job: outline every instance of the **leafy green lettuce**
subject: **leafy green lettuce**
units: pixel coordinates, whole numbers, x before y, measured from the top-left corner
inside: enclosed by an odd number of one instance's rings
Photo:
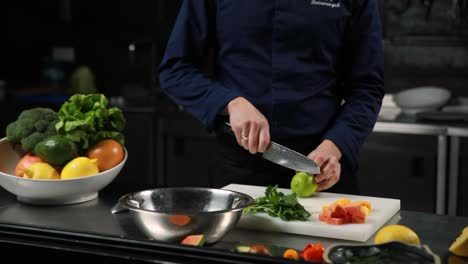
[[[102,94],[75,94],[66,102],[62,105],[58,112],[59,121],[55,127],[58,133],[75,142],[79,148],[81,153],[85,153],[88,148],[103,139],[109,138],[114,139],[124,145],[124,137],[122,132],[125,127],[126,123],[123,113],[120,109],[116,107],[108,108],[108,99]]]

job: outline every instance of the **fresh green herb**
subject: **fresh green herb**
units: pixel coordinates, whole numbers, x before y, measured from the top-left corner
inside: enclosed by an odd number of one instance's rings
[[[284,195],[284,193],[277,191],[277,185],[273,186],[268,186],[265,192],[265,196],[260,197],[256,198],[254,204],[244,209],[244,214],[251,214],[255,213],[264,212],[273,217],[278,217],[284,221],[288,221],[295,220],[305,221],[309,220],[310,214],[298,201],[295,193]]]
[[[100,140],[108,138],[114,139],[124,145],[124,137],[121,132],[125,127],[126,122],[121,110],[116,107],[108,108],[108,99],[102,94],[76,94],[70,97],[69,101],[64,103],[61,107],[58,112],[59,121],[55,127],[60,134],[73,141],[78,145],[81,152],[85,151]]]

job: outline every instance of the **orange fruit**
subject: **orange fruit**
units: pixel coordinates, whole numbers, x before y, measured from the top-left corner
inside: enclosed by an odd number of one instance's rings
[[[100,172],[110,169],[117,165],[123,160],[124,156],[124,150],[121,144],[117,141],[113,139],[105,139],[100,141],[95,145],[90,148],[87,153],[88,158],[93,159],[98,159],[98,167]]]
[[[298,260],[299,260],[300,256],[298,252],[294,249],[289,249],[285,250],[282,256],[283,256],[283,258]]]

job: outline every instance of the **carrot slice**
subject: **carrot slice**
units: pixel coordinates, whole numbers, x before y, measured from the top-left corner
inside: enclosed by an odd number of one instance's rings
[[[292,249],[287,249],[283,254],[283,258],[298,260],[300,256],[299,257],[299,253],[296,250]]]

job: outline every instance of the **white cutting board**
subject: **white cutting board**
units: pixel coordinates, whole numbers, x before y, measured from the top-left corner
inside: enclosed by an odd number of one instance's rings
[[[247,215],[243,214],[238,222],[237,227],[246,229],[270,231],[322,237],[365,242],[393,216],[400,210],[400,200],[374,197],[349,195],[323,192],[319,192],[308,198],[298,198],[298,201],[311,213],[311,217],[310,221],[284,221],[279,218],[269,216],[265,213],[259,213]],[[322,206],[330,204],[341,198],[348,198],[353,201],[358,200],[367,201],[372,204],[372,210],[367,219],[366,223],[359,224],[355,223],[340,225],[332,225],[319,221],[318,217],[321,210]],[[222,188],[225,189],[244,193],[255,198],[265,195],[266,187],[236,184],[231,184]],[[291,193],[291,189],[277,189],[287,195]]]

